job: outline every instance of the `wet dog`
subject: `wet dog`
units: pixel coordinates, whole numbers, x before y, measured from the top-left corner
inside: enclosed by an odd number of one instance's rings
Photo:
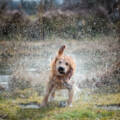
[[[55,91],[58,89],[68,89],[69,99],[68,97],[67,105],[70,106],[72,105],[72,100],[74,92],[73,86],[74,82],[75,81],[70,82],[70,80],[72,76],[75,71],[75,63],[71,57],[69,56],[65,56],[63,53],[66,46],[64,44],[58,51],[58,53],[56,57],[54,59],[51,64],[51,68],[50,73],[49,80],[47,88],[47,91],[42,103],[42,106],[46,106],[47,105],[49,96],[50,96],[50,94],[53,99],[55,95]]]

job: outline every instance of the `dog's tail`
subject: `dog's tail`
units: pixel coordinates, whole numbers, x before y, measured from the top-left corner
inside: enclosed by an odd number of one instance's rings
[[[64,45],[62,45],[58,52],[58,56],[62,56],[65,48],[67,47]]]

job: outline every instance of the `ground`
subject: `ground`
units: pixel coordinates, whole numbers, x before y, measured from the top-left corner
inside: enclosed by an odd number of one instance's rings
[[[39,97],[31,97],[27,99],[23,99],[19,98],[15,99],[9,99],[0,100],[0,118],[4,120],[4,119],[7,120],[119,120],[120,118],[120,110],[105,110],[97,107],[96,105],[103,105],[108,104],[106,105],[117,103],[115,104],[119,103],[120,99],[120,94],[118,93],[116,94],[105,94],[100,96],[100,95],[95,94],[87,96],[88,98],[89,99],[85,100],[85,96],[81,94],[80,99],[74,102],[73,103],[73,107],[68,107],[62,108],[58,107],[57,103],[56,102],[49,104],[50,105],[45,108],[35,109],[24,109],[20,108],[18,104],[22,102],[22,103],[31,102],[36,102],[40,103],[41,102],[41,98]],[[112,98],[114,99],[111,99]]]

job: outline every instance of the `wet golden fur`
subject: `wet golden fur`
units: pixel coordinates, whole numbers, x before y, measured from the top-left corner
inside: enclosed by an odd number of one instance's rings
[[[59,50],[57,55],[53,61],[51,63],[51,68],[50,73],[49,80],[47,88],[47,91],[45,96],[43,100],[42,106],[45,106],[47,104],[49,96],[51,95],[52,99],[55,95],[55,91],[58,89],[68,89],[69,93],[68,105],[71,105],[72,101],[73,93],[74,92],[73,87],[73,83],[75,82],[72,82],[72,84],[69,83],[70,79],[75,71],[75,63],[71,57],[69,56],[67,56],[63,55],[64,49],[65,49],[65,45],[63,45]],[[56,66],[57,61],[60,61],[58,60],[62,60],[62,61],[67,63],[66,65],[68,69],[66,73],[61,75],[59,75],[57,71]]]

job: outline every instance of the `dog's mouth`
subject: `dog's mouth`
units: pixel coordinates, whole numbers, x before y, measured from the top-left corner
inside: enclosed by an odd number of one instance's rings
[[[59,72],[59,73],[64,75],[65,73],[66,72],[60,71]]]

